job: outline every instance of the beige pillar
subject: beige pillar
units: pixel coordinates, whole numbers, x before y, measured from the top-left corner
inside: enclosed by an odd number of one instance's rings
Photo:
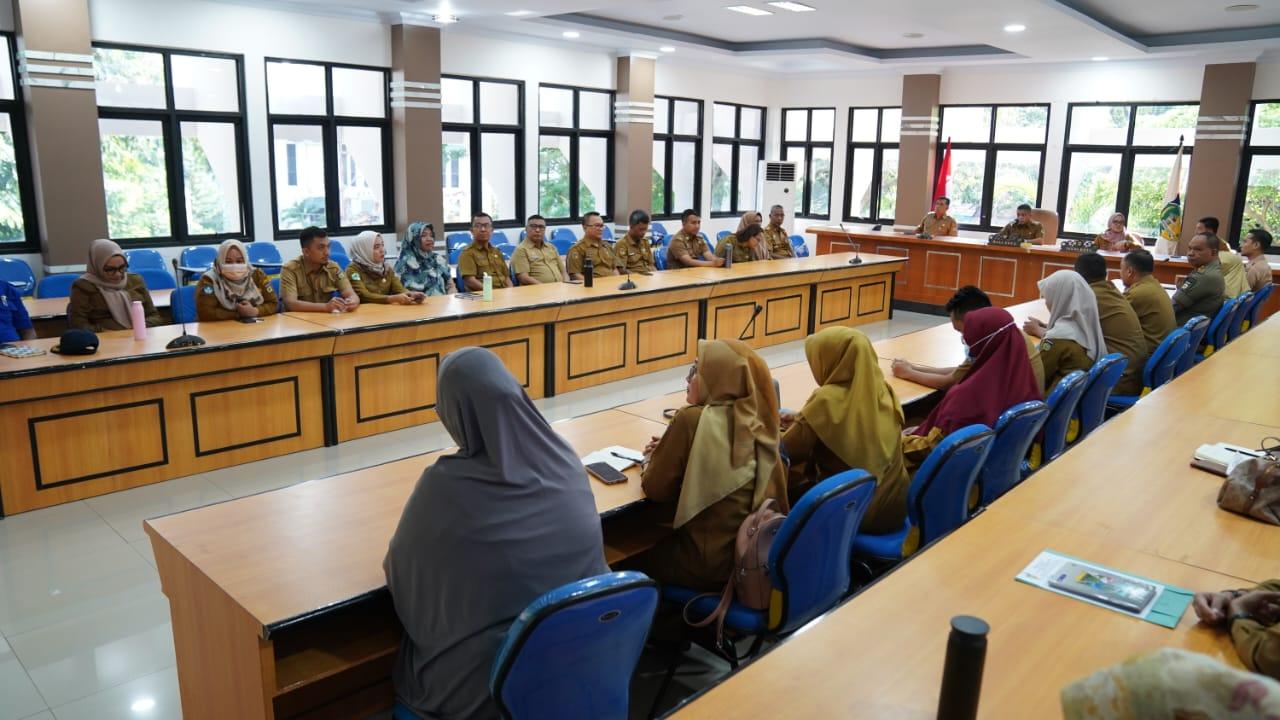
[[[88,4],[87,0],[14,0],[19,62],[26,66],[21,77],[33,171],[42,255],[46,271],[71,270],[84,266],[87,247],[91,240],[107,236],[107,223],[95,92]]]
[[[1184,255],[1194,231],[1196,221],[1201,217],[1212,216],[1219,218],[1221,225],[1219,232],[1221,238],[1237,238],[1241,228],[1230,227],[1239,178],[1245,129],[1248,122],[1256,65],[1252,62],[1206,65],[1204,73],[1194,148],[1184,203],[1184,221],[1178,252]]]
[[[651,58],[633,55],[617,58],[616,98],[614,111],[615,131],[614,197],[610,210],[615,228],[615,237],[626,230],[629,213],[636,209],[651,210],[651,198],[655,67],[656,61]]]
[[[443,237],[441,90],[441,44],[439,28],[400,24],[391,27],[392,67],[391,93],[396,221],[397,234],[402,234],[409,223],[418,220],[433,222],[439,237]]]
[[[902,118],[895,222],[903,224],[914,224],[931,209],[934,177],[939,111],[940,75],[908,75],[903,78],[902,105]]]

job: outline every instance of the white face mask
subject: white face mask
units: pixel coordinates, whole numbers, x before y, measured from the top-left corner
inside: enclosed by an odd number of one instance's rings
[[[1009,323],[999,328],[993,332],[975,342],[972,347],[979,347],[989,340],[1008,328],[1015,327],[1015,323]],[[971,346],[962,341],[962,345],[966,360],[972,360],[971,351]]]
[[[247,277],[249,273],[249,265],[241,263],[239,264],[225,264],[221,266],[221,273],[224,278],[233,281],[240,281]]]

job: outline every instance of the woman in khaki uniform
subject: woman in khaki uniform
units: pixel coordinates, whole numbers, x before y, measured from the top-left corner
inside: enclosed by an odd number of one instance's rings
[[[1082,276],[1073,270],[1059,270],[1037,284],[1051,316],[1047,324],[1030,317],[1023,324],[1026,332],[1044,337],[1040,345],[1040,355],[1044,368],[1045,394],[1049,393],[1059,380],[1075,370],[1089,371],[1095,361],[1107,352],[1095,294]]]
[[[759,249],[764,246],[763,230],[759,224],[752,224],[737,233],[725,236],[715,251],[717,257],[726,258],[731,251],[733,263],[749,262],[762,259],[759,254]]]
[[[266,274],[248,263],[245,246],[239,240],[226,240],[219,247],[213,267],[202,275],[196,286],[196,310],[198,320],[203,322],[268,316],[278,311],[278,299]]]
[[[97,331],[132,329],[130,310],[132,302],[139,301],[143,306],[147,327],[162,325],[162,319],[156,310],[144,281],[139,275],[127,273],[128,263],[119,245],[109,240],[97,239],[90,244],[86,272],[72,283],[67,311],[69,327]]]
[[[352,288],[362,303],[405,305],[423,301],[425,293],[406,289],[392,267],[386,261],[385,244],[381,234],[371,231],[362,231],[351,244],[351,262],[345,271]]]
[[[776,499],[779,512],[787,512],[786,470],[779,453],[779,406],[766,363],[752,350],[740,341],[713,340],[699,342],[698,360],[690,374],[687,396],[690,405],[677,411],[664,435],[646,446],[642,482],[647,499],[663,504],[672,514],[673,533],[635,560],[636,566],[659,581],[702,590],[720,590],[733,571],[735,538],[742,522],[767,499]]]

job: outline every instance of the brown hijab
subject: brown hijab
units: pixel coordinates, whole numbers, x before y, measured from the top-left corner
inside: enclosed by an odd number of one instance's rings
[[[86,272],[79,277],[98,287],[114,321],[126,328],[132,328],[130,309],[131,299],[126,289],[128,277],[128,273],[122,274],[119,281],[109,281],[103,273],[103,269],[112,258],[117,256],[124,257],[123,251],[117,243],[106,239],[96,239],[89,246]]]

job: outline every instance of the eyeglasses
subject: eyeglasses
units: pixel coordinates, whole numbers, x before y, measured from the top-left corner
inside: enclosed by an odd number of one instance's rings
[[[529,231],[540,230],[546,230],[548,226],[545,224],[531,224],[527,226]]]
[[[473,223],[471,227],[478,230],[485,229],[489,229],[493,228],[492,223]]]
[[[602,228],[604,227],[604,223],[597,223],[593,224],[589,224],[584,227],[591,228]]]
[[[104,274],[118,274],[125,273],[129,267],[127,262],[123,264],[112,266],[106,266],[102,269]]]

